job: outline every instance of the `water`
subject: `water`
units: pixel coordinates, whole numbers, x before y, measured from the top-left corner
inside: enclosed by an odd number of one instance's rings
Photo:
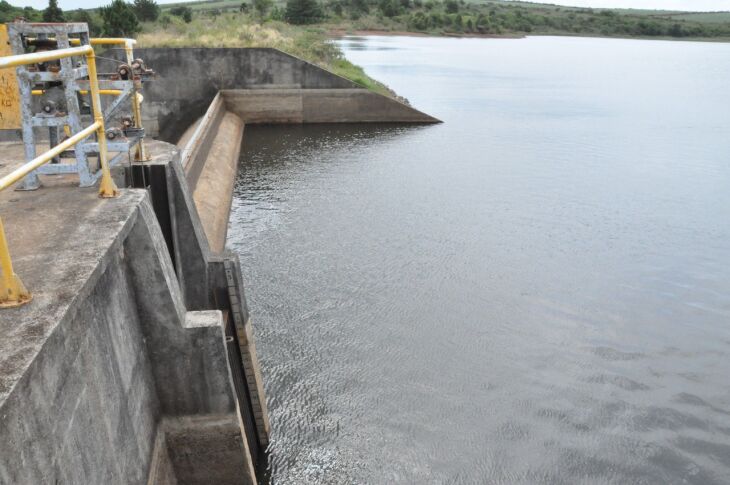
[[[445,124],[421,127],[385,126],[247,127],[228,243],[241,256],[255,323],[273,430],[270,467],[274,483],[470,483],[730,483],[730,66],[730,44],[538,37],[521,40],[372,37],[342,41],[348,57]]]

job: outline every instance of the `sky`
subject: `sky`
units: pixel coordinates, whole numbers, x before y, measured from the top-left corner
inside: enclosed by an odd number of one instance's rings
[[[565,5],[587,7],[626,8],[653,9],[699,11],[730,11],[730,0],[532,0]],[[59,4],[63,9],[92,8],[110,3],[111,0],[59,0]],[[31,6],[35,8],[43,8],[47,4],[47,0],[9,0],[10,4],[17,6]],[[175,3],[183,0],[158,0],[158,3]]]

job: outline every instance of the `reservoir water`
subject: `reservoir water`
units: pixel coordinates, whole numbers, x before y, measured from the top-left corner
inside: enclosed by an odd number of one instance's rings
[[[240,254],[256,331],[273,432],[270,461],[271,480],[278,484],[497,483],[730,484],[730,44],[543,37],[520,39],[459,39],[408,37],[366,37],[340,40],[347,57],[424,111],[445,121],[434,126],[323,126],[247,127],[229,232],[229,246]]]

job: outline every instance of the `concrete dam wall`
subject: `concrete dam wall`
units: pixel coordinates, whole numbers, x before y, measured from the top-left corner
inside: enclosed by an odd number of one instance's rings
[[[268,444],[268,425],[252,335],[237,259],[230,254],[213,255],[208,248],[174,147],[160,142],[149,146],[155,157],[145,166],[137,166],[132,178],[145,174],[146,188],[124,190],[118,199],[99,199],[95,192],[66,185],[45,187],[37,192],[2,192],[2,205],[12,207],[6,218],[8,226],[25,228],[9,234],[19,270],[34,293],[34,302],[24,307],[4,310],[0,315],[3,337],[0,341],[0,432],[4,438],[0,444],[0,483],[200,483],[255,483],[255,462]],[[35,224],[22,225],[23,217],[43,206]]]
[[[62,176],[43,176],[43,188],[32,192],[0,191],[0,201],[17,272],[32,291],[35,299],[23,307],[0,310],[0,457],[0,484],[237,484],[256,483],[264,479],[269,430],[263,382],[257,359],[253,329],[238,258],[224,248],[240,148],[246,123],[367,122],[433,122],[437,120],[397,101],[370,92],[317,67],[273,49],[141,49],[135,54],[158,72],[157,80],[145,85],[144,124],[162,139],[176,141],[183,137],[179,148],[163,141],[147,141],[151,160],[116,166],[114,174],[122,196],[100,200],[93,189],[82,189]],[[0,175],[7,173],[23,161],[22,145],[16,142],[1,143]]]
[[[154,66],[157,75],[154,81],[145,84],[143,110],[144,125],[151,135],[174,144],[185,130],[203,115],[219,91],[224,91],[229,110],[239,115],[245,123],[360,122],[399,122],[434,123],[438,120],[394,99],[374,93],[326,70],[276,49],[264,48],[237,49],[233,48],[148,48],[134,51],[150,66]]]

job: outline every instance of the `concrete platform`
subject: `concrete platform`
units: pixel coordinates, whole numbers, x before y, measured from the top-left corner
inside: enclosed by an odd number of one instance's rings
[[[44,188],[30,192],[0,191],[0,207],[16,272],[34,297],[25,307],[0,310],[0,474],[0,483],[136,484],[153,483],[253,483],[256,477],[241,417],[222,312],[215,309],[189,312],[148,190],[125,188],[117,199],[100,199],[94,188],[79,189],[73,176],[43,177]],[[0,175],[12,170],[22,156],[21,147],[4,144],[0,146]],[[175,166],[177,149],[157,141],[149,145],[158,166]],[[193,265],[200,255],[179,253]],[[207,281],[207,261],[203,261],[201,280]]]

